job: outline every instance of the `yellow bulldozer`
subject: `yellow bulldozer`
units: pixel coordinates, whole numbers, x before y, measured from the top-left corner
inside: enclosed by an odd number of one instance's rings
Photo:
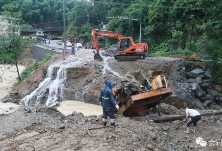
[[[157,104],[158,104],[164,99],[172,94],[172,93],[171,89],[167,87],[167,81],[165,76],[160,74],[161,72],[162,71],[158,71],[152,72],[151,77],[147,78],[145,77],[143,72],[140,70],[134,73],[128,73],[122,78],[121,83],[121,87],[119,88],[115,87],[111,90],[113,90],[114,97],[116,101],[120,108],[117,112],[117,114],[122,114],[125,116],[129,116],[137,114],[141,115],[145,115],[149,110],[151,108],[155,108]]]

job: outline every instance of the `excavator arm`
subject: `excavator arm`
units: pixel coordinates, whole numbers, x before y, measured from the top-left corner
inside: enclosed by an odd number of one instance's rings
[[[101,60],[102,62],[103,58],[100,56],[99,51],[99,47],[98,36],[111,37],[119,39],[118,53],[120,54],[115,55],[115,59],[117,60],[124,61],[133,61],[139,59],[143,59],[146,57],[145,52],[148,51],[148,45],[145,43],[140,43],[138,44],[133,41],[132,37],[126,37],[123,35],[119,33],[110,31],[102,31],[98,32],[94,29],[92,29],[92,38],[95,45],[96,52],[94,58],[96,60]]]
[[[116,38],[120,40],[124,37],[122,34],[116,32],[108,31],[104,31],[98,32],[94,29],[93,28],[91,34],[92,32],[93,43],[94,41],[96,51],[100,50],[99,49],[98,39],[97,36],[111,37]]]

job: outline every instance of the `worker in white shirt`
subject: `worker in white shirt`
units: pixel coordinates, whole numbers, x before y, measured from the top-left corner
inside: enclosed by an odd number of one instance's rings
[[[189,109],[187,106],[186,111],[186,117],[184,121],[187,121],[187,130],[185,131],[184,132],[188,134],[190,129],[190,126],[193,122],[194,129],[192,130],[195,134],[196,130],[196,126],[197,122],[201,119],[201,115],[200,114],[197,110],[193,109]]]

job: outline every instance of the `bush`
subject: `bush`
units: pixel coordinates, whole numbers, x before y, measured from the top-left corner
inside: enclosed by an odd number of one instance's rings
[[[166,43],[162,43],[159,45],[154,47],[154,52],[151,54],[154,56],[162,56],[177,55],[190,54],[194,53],[192,51],[188,49],[189,50],[181,50],[175,49],[169,50],[168,48],[168,44]]]
[[[51,55],[49,54],[47,54],[43,60],[44,61],[37,61],[31,66],[27,68],[21,73],[21,82],[17,84],[17,85],[21,83],[22,83],[22,81],[23,81],[29,77],[32,73],[40,67],[51,58]]]

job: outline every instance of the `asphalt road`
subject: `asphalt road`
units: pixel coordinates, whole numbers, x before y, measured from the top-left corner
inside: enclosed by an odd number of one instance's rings
[[[58,45],[57,42],[58,41],[60,40],[52,40],[51,39],[50,44],[41,44],[47,47],[51,47],[57,49],[64,49],[64,46],[62,45]],[[66,50],[71,50],[71,47],[66,47]]]

